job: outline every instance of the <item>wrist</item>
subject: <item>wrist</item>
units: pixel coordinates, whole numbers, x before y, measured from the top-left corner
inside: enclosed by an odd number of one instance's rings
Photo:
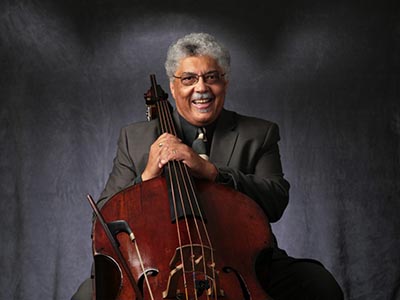
[[[157,176],[151,176],[148,171],[144,170],[142,174],[141,173],[141,177],[142,181],[146,181],[151,179]]]
[[[219,173],[217,168],[214,164],[210,163],[209,162],[210,166],[208,174],[208,179],[213,182],[215,182],[217,178],[218,174]]]

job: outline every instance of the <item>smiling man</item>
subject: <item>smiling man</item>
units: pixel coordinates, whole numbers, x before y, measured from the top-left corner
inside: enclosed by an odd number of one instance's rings
[[[170,89],[176,104],[177,111],[186,128],[202,127],[206,128],[214,123],[220,115],[224,105],[226,90],[228,83],[224,78],[225,75],[215,59],[207,55],[191,56],[181,59],[178,66],[175,71],[171,73]],[[189,146],[184,143],[179,138],[169,134],[164,134],[157,139],[153,145],[149,160],[146,168],[142,174],[142,180],[147,180],[160,175],[162,171],[162,167],[170,160],[179,160],[188,165],[195,177],[208,179],[214,181],[218,173],[217,169],[211,162],[201,159]],[[185,138],[189,132],[183,132]],[[163,147],[156,147],[162,143]],[[190,136],[194,139],[197,136]]]
[[[280,219],[288,203],[289,195],[289,183],[284,179],[278,146],[279,136],[278,126],[272,122],[243,115],[224,109],[225,98],[229,80],[230,66],[230,54],[213,36],[203,33],[193,33],[180,39],[169,48],[165,65],[167,74],[170,80],[170,89],[176,105],[173,116],[179,135],[175,136],[167,133],[161,134],[157,120],[132,124],[121,130],[114,166],[99,202],[103,203],[116,193],[127,187],[162,175],[164,167],[169,161],[178,160],[187,165],[194,177],[229,186],[243,193],[256,202],[265,213],[271,223]],[[319,262],[309,259],[298,259],[288,256],[277,244],[274,238],[273,253],[269,263],[268,276],[259,279],[269,295],[274,299],[343,299],[342,291],[333,277]],[[209,159],[204,159],[192,147],[197,138],[199,131],[206,142],[204,153]],[[90,279],[80,289],[73,299],[91,299]]]

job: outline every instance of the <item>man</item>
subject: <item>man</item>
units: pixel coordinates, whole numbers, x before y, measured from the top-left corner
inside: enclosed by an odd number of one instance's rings
[[[270,222],[275,222],[280,219],[288,202],[289,183],[283,177],[278,145],[279,134],[277,125],[271,122],[241,115],[224,109],[225,97],[229,81],[230,65],[230,53],[210,35],[202,33],[186,35],[170,47],[165,65],[167,74],[170,80],[170,89],[176,105],[174,120],[180,132],[180,137],[165,133],[160,135],[157,122],[144,122],[133,124],[122,129],[118,144],[118,149],[111,174],[99,201],[101,205],[114,194],[130,185],[149,180],[162,174],[164,166],[171,160],[182,161],[190,170],[194,177],[203,179],[230,186],[248,196],[259,204],[266,214]],[[306,259],[296,259],[288,256],[274,241],[272,258],[268,278],[261,278],[268,294],[275,299],[343,299],[342,291],[330,273],[317,261]],[[210,160],[203,159],[191,146],[197,135],[198,128],[203,128],[208,142],[206,151]],[[91,296],[79,298],[79,293],[72,299],[86,299]]]

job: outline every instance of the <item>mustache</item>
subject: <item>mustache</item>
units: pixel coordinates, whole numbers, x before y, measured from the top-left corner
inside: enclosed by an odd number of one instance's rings
[[[206,99],[213,99],[214,97],[214,96],[211,92],[199,93],[198,94],[197,92],[193,94],[191,98],[192,102],[193,100]]]

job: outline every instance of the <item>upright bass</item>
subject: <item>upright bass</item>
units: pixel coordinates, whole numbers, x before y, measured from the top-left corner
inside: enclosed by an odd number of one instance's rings
[[[131,186],[117,193],[106,202],[100,211],[90,196],[88,198],[96,214],[92,231],[92,243],[94,259],[95,279],[94,300],[134,300],[191,299],[261,300],[270,299],[258,279],[263,276],[266,267],[261,265],[259,258],[261,253],[269,252],[272,242],[269,222],[261,208],[251,199],[239,192],[223,185],[207,181],[196,180],[191,176],[189,167],[179,161],[170,161],[165,168],[162,176]],[[155,75],[150,75],[151,87],[145,95],[148,120],[158,118],[161,131],[177,135],[171,114],[171,106],[167,100],[168,96],[156,82]]]

